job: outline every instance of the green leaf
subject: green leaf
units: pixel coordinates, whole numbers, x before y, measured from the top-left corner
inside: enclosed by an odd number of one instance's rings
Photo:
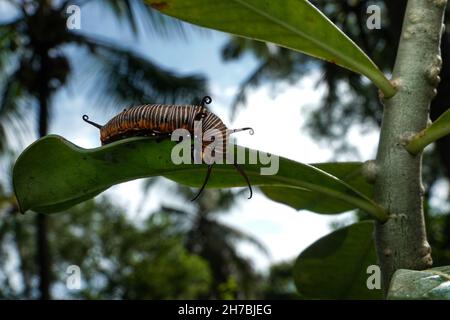
[[[328,214],[337,214],[354,209],[353,205],[338,199],[304,189],[275,186],[264,186],[259,188],[270,199],[287,205],[297,210],[305,209],[319,213]],[[361,174],[363,163],[357,162],[348,162],[346,163],[325,163],[313,164],[311,165],[322,170],[336,177],[345,182],[352,187],[372,199],[373,190],[373,186],[366,181]]]
[[[392,278],[390,287],[387,298],[392,300],[399,299],[418,299],[441,300],[450,300],[450,266],[446,266],[442,267],[438,267],[422,271],[400,269],[395,272]]]
[[[373,231],[374,227],[372,222],[364,221],[338,230],[318,240],[300,254],[296,261],[294,268],[294,279],[299,293],[306,298],[319,299],[382,299],[382,293],[380,289],[368,290],[367,279],[372,275],[367,273],[368,267],[377,263],[373,239]]]
[[[450,134],[450,109],[444,113],[431,125],[420,132],[413,137],[405,148],[412,154],[417,154],[421,152],[425,147],[437,140],[449,134]]]
[[[387,98],[392,97],[395,93],[394,87],[378,68],[362,50],[317,9],[306,0],[286,0],[280,1],[264,0],[146,0],[152,7],[170,16],[198,25],[257,40],[269,42],[307,54],[336,64],[366,76],[379,87]]]
[[[22,211],[32,210],[44,213],[57,212],[83,201],[105,190],[115,184],[144,177],[163,176],[183,184],[198,187],[203,183],[207,165],[197,165],[189,164],[175,165],[171,159],[171,153],[175,143],[169,140],[158,142],[149,138],[133,138],[122,140],[94,149],[82,149],[59,136],[51,135],[42,138],[27,148],[17,160],[13,170],[13,180],[15,193]],[[260,175],[260,169],[271,165],[251,164],[242,165],[254,186],[288,186],[302,189],[306,189],[351,203],[353,207],[362,209],[383,220],[387,217],[384,210],[367,197],[335,177],[315,167],[279,157],[279,172],[275,175]],[[208,187],[224,188],[246,186],[245,182],[232,165],[224,164],[215,164]],[[258,159],[258,151],[236,147],[236,154],[245,153],[245,159]]]

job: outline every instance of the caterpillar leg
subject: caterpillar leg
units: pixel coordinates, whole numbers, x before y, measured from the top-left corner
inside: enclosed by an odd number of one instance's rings
[[[252,197],[252,188],[249,180],[248,177],[240,166],[236,163],[233,164],[236,169],[240,174],[246,181],[248,185],[250,193],[250,195],[248,199],[251,199]]]
[[[191,201],[195,201],[200,195],[206,186],[211,174],[212,169],[213,165],[214,164],[212,164],[208,166],[207,173],[204,182],[202,186],[197,194]]]
[[[194,144],[192,144],[191,147],[191,155],[190,153],[191,160],[191,164],[194,164],[195,162],[195,151]]]

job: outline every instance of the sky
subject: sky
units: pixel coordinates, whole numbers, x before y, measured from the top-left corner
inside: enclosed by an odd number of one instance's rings
[[[303,127],[309,113],[317,107],[324,92],[324,88],[315,84],[321,75],[315,72],[291,85],[285,84],[275,96],[269,85],[264,85],[250,92],[246,106],[240,110],[234,120],[230,120],[230,105],[240,83],[258,63],[250,54],[237,62],[225,63],[221,60],[220,50],[229,37],[225,33],[213,31],[206,32],[190,26],[184,39],[177,36],[162,37],[142,30],[139,37],[133,37],[125,25],[119,24],[106,12],[94,2],[81,8],[81,32],[89,35],[120,42],[123,46],[132,48],[153,61],[173,71],[180,73],[197,73],[205,75],[209,79],[210,93],[213,101],[209,108],[221,118],[229,128],[254,127],[255,134],[240,133],[235,135],[238,144],[251,148],[261,150],[306,163],[334,161],[333,150],[326,145],[316,142]],[[231,211],[220,216],[224,222],[252,235],[266,245],[270,253],[269,257],[263,255],[250,246],[242,243],[239,248],[242,254],[252,258],[257,269],[264,270],[269,264],[295,258],[300,252],[319,238],[330,232],[332,222],[349,223],[354,220],[349,213],[331,216],[321,215],[306,211],[297,211],[287,206],[270,201],[257,192],[252,199],[241,198]],[[59,91],[55,98],[50,133],[60,135],[84,148],[92,148],[100,145],[97,129],[84,123],[80,118],[87,113],[94,122],[105,123],[117,113],[112,109],[96,108],[95,101],[85,88],[95,84],[86,84],[81,61],[84,57],[81,51],[66,47],[74,62],[73,67],[76,75],[68,88]],[[153,188],[145,198],[142,192],[142,181],[138,180],[114,186],[102,194],[107,196],[128,209],[128,213],[132,219],[143,219],[147,213],[163,204],[175,203],[180,206],[184,205],[173,198],[173,182],[163,182],[164,188]],[[377,131],[361,134],[359,128],[351,129],[350,138],[358,152],[341,156],[340,161],[362,161],[374,158],[378,137]],[[118,106],[117,111],[128,106]],[[146,204],[139,211],[141,202]]]

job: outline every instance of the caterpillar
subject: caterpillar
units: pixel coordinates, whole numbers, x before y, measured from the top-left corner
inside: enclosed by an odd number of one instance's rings
[[[112,118],[104,125],[100,125],[94,122],[90,121],[88,115],[83,115],[82,119],[100,130],[100,138],[102,145],[108,144],[112,142],[130,137],[139,136],[147,136],[162,139],[170,137],[173,131],[177,129],[184,129],[188,130],[191,136],[194,137],[194,123],[197,121],[202,121],[202,125],[201,129],[204,136],[202,140],[202,159],[204,159],[205,153],[205,149],[212,143],[211,135],[212,129],[221,134],[223,143],[216,144],[214,151],[217,154],[226,154],[229,134],[246,130],[253,134],[253,129],[248,127],[237,129],[228,129],[219,117],[207,109],[205,105],[210,104],[212,100],[209,96],[205,96],[199,105],[172,105],[150,104],[136,106],[126,109]],[[196,196],[191,200],[194,201],[199,197],[206,186],[210,177],[214,163],[208,165],[206,175],[203,183]],[[233,165],[239,173],[245,180],[248,186],[250,193],[249,199],[251,199],[253,193],[249,179],[243,169],[234,161]]]

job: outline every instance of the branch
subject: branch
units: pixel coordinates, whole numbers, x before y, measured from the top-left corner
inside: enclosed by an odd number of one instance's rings
[[[439,139],[445,136],[450,134],[450,109],[443,114],[430,126],[413,136],[405,148],[413,155],[419,154],[425,147]]]

